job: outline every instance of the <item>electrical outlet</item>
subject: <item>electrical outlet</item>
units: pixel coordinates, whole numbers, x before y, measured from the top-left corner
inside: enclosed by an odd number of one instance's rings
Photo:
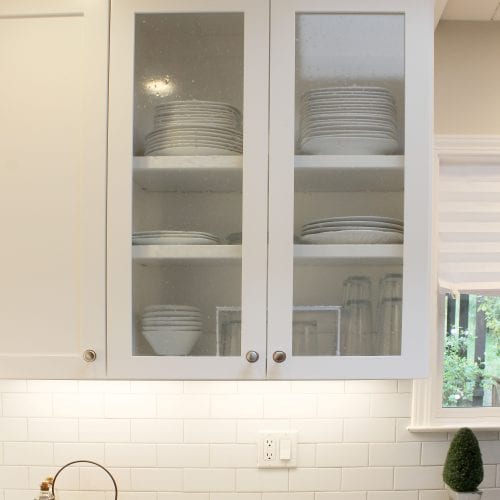
[[[258,468],[287,468],[296,467],[297,456],[297,431],[259,431],[257,447],[258,451],[257,464]]]

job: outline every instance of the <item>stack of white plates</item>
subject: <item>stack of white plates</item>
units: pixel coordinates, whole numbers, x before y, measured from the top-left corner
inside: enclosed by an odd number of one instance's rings
[[[145,154],[161,156],[172,155],[233,155],[242,153],[242,117],[240,111],[228,104],[219,102],[209,101],[187,100],[189,101],[172,101],[156,107],[154,122],[155,130],[146,136]]]
[[[209,233],[194,231],[159,230],[158,230],[154,231],[142,231],[134,232],[132,238],[133,245],[216,245],[221,243],[218,237]]]
[[[300,146],[303,153],[310,154],[394,154],[398,148],[395,105],[393,97],[389,90],[381,87],[351,86],[349,87],[334,87],[311,90],[302,95],[300,131]]]
[[[315,244],[397,244],[403,242],[403,221],[394,218],[374,216],[349,216],[347,217],[335,217],[320,219],[310,222],[302,226],[301,235],[301,242]]]
[[[191,351],[202,333],[202,326],[201,313],[196,307],[184,305],[152,305],[145,308],[141,320],[142,333],[151,346],[155,353],[159,355],[188,355]]]

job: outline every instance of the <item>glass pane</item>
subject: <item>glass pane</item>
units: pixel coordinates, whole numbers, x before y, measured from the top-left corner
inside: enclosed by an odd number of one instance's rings
[[[461,294],[455,297],[448,294],[443,299],[445,303],[443,323],[444,327],[443,336],[444,340],[443,379],[443,390],[442,407],[477,407],[500,406],[500,296],[490,296]]]
[[[244,21],[242,13],[137,14],[135,22],[134,129],[133,242],[133,351],[135,355],[197,356],[240,356],[241,330],[223,315],[241,307],[242,158],[243,140],[243,33]],[[224,345],[220,339],[228,337]]]
[[[295,250],[294,273],[294,309],[308,307],[310,311],[308,331],[314,331],[312,324],[322,322],[324,307],[336,312],[328,320],[331,342],[325,344],[317,340],[299,343],[297,339],[311,334],[304,333],[305,326],[294,325],[294,355],[388,356],[401,354],[402,305],[402,257],[404,205],[404,14],[312,14],[304,13],[296,15],[295,96],[295,169],[294,236]]]

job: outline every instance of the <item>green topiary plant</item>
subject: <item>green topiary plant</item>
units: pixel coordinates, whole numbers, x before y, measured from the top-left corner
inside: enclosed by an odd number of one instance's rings
[[[482,458],[479,444],[475,435],[469,428],[461,428],[456,434],[450,445],[446,459],[443,472],[443,477],[444,481],[449,487],[458,492],[476,492],[478,485],[482,482],[484,474]]]

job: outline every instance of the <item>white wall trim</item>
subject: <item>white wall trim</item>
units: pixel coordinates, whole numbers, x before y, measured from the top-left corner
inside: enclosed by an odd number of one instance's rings
[[[437,304],[438,311],[436,324],[430,334],[430,376],[426,379],[413,381],[412,410],[411,423],[408,429],[415,432],[443,431],[454,430],[465,426],[480,430],[500,430],[500,408],[443,409],[441,405],[442,355],[442,344],[440,334],[441,328],[439,323],[443,313],[441,304]],[[441,162],[456,162],[471,161],[481,163],[500,162],[500,136],[494,135],[436,135],[434,139],[435,165],[437,180],[439,172]],[[433,256],[437,259],[437,247]],[[436,304],[438,301],[438,293],[436,289]]]

